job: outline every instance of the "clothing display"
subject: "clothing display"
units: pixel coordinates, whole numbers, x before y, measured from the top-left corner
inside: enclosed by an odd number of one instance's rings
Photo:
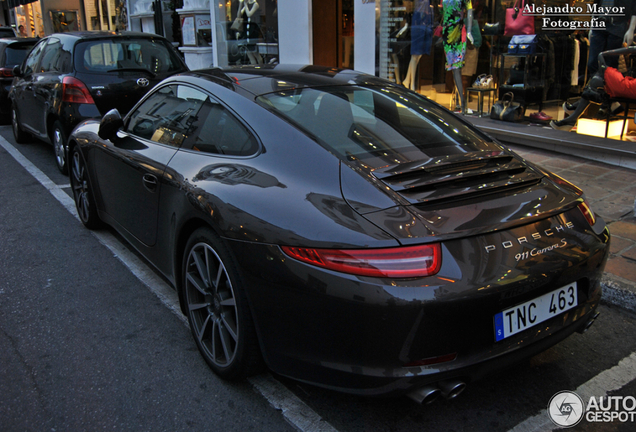
[[[411,22],[411,55],[428,55],[431,51],[433,31],[433,10],[430,6],[430,0],[418,0],[416,3],[416,8],[413,14]]]
[[[450,70],[462,68],[465,64],[466,42],[466,27],[464,22],[465,12],[468,9],[472,9],[472,5],[471,0],[443,0],[442,5],[442,34],[444,49],[446,57],[446,69]]]
[[[616,97],[636,99],[636,79],[632,77],[624,75],[616,69],[612,67],[608,67],[605,71],[604,75],[605,81],[605,91],[612,97]]]
[[[606,7],[614,7],[623,8],[624,13],[610,16],[599,15],[594,17],[605,22],[605,28],[600,30],[592,30],[590,33],[590,55],[588,61],[588,76],[592,77],[598,68],[597,55],[602,52],[622,47],[623,41],[632,17],[636,12],[636,6],[634,0],[595,0],[594,3],[599,6]],[[608,66],[618,68],[618,58],[608,58]]]
[[[249,7],[251,9],[258,6],[256,1],[251,1],[247,0],[245,6],[242,11],[241,17],[243,20],[244,27],[244,31],[240,38],[242,39],[246,39],[247,45],[249,47],[253,47],[255,50],[257,40],[261,39],[260,28],[260,15],[257,13],[255,13],[250,17],[247,12]]]

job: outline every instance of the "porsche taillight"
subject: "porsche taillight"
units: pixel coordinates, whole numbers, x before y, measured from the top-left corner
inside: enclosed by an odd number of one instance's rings
[[[377,249],[320,249],[283,246],[282,249],[285,254],[300,261],[322,268],[355,275],[376,277],[399,278],[409,278],[430,276],[436,274],[441,266],[441,246],[437,244],[432,244],[415,246]]]
[[[590,225],[591,226],[592,226],[596,223],[595,216],[589,205],[587,202],[588,201],[584,201],[578,204],[578,208],[582,213],[585,218]]]
[[[63,78],[63,88],[62,101],[70,103],[94,104],[94,101],[85,84],[77,78],[67,76]]]

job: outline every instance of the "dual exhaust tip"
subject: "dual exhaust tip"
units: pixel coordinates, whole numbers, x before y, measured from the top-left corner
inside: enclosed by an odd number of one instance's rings
[[[467,385],[463,381],[455,380],[449,381],[442,381],[438,383],[415,389],[408,393],[407,396],[419,404],[429,404],[435,401],[441,396],[445,397],[447,399],[453,399],[463,392]]]
[[[453,399],[463,392],[466,387],[466,383],[459,380],[451,380],[447,381],[441,381],[438,383],[415,389],[408,393],[407,396],[411,399],[420,404],[429,404],[437,400],[440,396],[444,396],[447,399]],[[597,312],[579,331],[579,333],[585,333],[591,326],[601,313]]]
[[[583,334],[589,329],[598,317],[600,314],[600,312],[596,312],[594,316],[588,320],[588,321],[582,328],[578,330],[578,333]]]

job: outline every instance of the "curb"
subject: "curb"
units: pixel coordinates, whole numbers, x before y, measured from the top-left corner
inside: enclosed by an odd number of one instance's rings
[[[602,295],[601,302],[623,308],[632,312],[636,312],[636,288],[633,283],[630,282],[609,274],[605,273],[601,279]]]

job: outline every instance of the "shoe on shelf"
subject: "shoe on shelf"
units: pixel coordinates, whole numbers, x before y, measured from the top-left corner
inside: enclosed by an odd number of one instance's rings
[[[475,88],[481,88],[481,85],[482,79],[486,78],[486,74],[482,74],[478,76],[474,82],[472,87]]]
[[[614,102],[611,106],[611,115],[617,115],[623,112],[624,111],[624,107],[619,103],[618,102]]]
[[[571,104],[566,101],[566,102],[563,103],[562,107],[565,113],[569,115],[573,113],[576,109],[577,106],[573,104]]]
[[[493,79],[492,75],[488,75],[481,79],[481,87],[484,88],[488,89],[492,87],[493,83]]]
[[[547,113],[541,112],[534,112],[536,113],[531,113],[529,116],[530,119],[545,122],[551,120],[552,120],[553,117],[546,114]]]
[[[550,125],[553,129],[558,130],[570,132],[573,128],[575,126],[566,124],[562,125],[557,125],[557,122],[553,121],[550,121]]]
[[[615,116],[623,112],[624,110],[623,106],[619,103],[617,102],[613,102],[610,108],[610,116]],[[597,117],[603,119],[607,118],[608,114],[608,110],[607,112],[608,107],[606,105],[602,105],[598,112],[598,113]]]

